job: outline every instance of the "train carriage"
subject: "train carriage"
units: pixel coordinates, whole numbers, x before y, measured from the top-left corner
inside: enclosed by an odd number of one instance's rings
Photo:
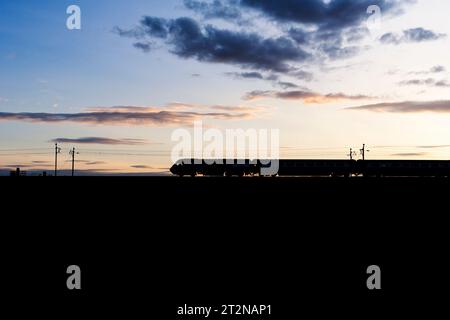
[[[231,159],[215,160],[184,159],[178,161],[172,166],[170,170],[174,175],[183,176],[194,176],[198,175],[209,176],[244,176],[265,175],[266,169],[274,165],[276,166],[276,174],[272,173],[268,175],[289,176],[321,176],[348,177],[354,175],[369,177],[450,177],[450,161],[444,160],[335,160],[314,159],[312,160],[294,159],[284,159],[278,160],[278,163],[271,163],[266,160],[229,160]]]
[[[280,160],[279,165],[279,170],[278,175],[281,176],[340,176],[347,177],[351,175],[356,165],[356,161],[350,160],[297,160],[293,159],[291,160]]]
[[[394,177],[396,176],[401,177],[450,177],[450,161],[442,160],[363,160],[358,160],[358,170],[361,175],[368,177],[376,177],[389,176]]]

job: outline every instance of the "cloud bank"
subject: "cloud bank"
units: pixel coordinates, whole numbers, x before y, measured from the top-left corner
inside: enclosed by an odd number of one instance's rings
[[[86,112],[74,113],[20,113],[0,112],[0,121],[20,121],[36,123],[63,123],[68,122],[93,125],[114,125],[137,126],[157,126],[188,125],[198,120],[212,119],[219,120],[235,120],[252,118],[254,114],[251,112],[235,112],[231,109],[219,112],[209,111],[202,112],[192,111],[187,111],[165,110],[159,110],[154,107],[117,106],[108,108],[89,108]],[[188,108],[193,106],[180,104],[183,108]],[[233,110],[243,110],[245,109],[237,107]],[[217,108],[217,106],[211,106],[212,109]]]
[[[364,23],[368,19],[367,8],[374,5],[379,6],[386,17],[401,14],[402,2],[393,0],[263,0],[214,0],[208,1],[184,0],[184,7],[203,19],[197,20],[188,16],[169,19],[145,15],[135,28],[127,29],[116,27],[115,32],[120,36],[135,39],[134,46],[146,52],[150,51],[161,43],[173,54],[184,59],[194,59],[201,62],[229,64],[257,72],[266,71],[294,76],[305,63],[322,63],[326,60],[346,59],[355,56],[364,49],[356,44],[370,33]],[[404,38],[413,41],[432,37],[426,29],[418,28],[405,31]],[[203,21],[209,19],[220,19],[232,23],[234,27],[227,29],[221,24],[220,28]],[[260,32],[261,26],[265,24],[275,27],[278,32],[266,35]],[[257,17],[258,23],[250,23],[242,27],[242,21],[247,20],[244,16]],[[242,77],[260,78],[255,72]],[[395,40],[403,41],[403,37]],[[389,42],[386,36],[383,40]],[[392,33],[391,40],[395,37]]]

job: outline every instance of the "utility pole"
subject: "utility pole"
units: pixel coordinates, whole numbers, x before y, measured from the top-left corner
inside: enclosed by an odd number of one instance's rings
[[[72,157],[72,177],[74,176],[74,172],[75,156],[76,154],[80,154],[75,151],[75,146],[73,149],[69,151],[69,153]]]
[[[365,153],[371,151],[366,149],[366,144],[363,144],[363,146],[361,150],[360,148],[360,152],[362,156],[362,160],[365,160]]]
[[[350,157],[350,160],[353,160],[353,156],[357,155],[356,154],[355,150],[354,152],[352,148],[350,148],[350,151],[348,156]]]
[[[61,151],[61,148],[59,148],[57,143],[55,143],[55,165],[54,174],[56,178],[57,174],[57,165],[58,155]]]

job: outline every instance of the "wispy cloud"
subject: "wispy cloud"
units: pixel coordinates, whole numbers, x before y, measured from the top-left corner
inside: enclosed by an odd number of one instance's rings
[[[416,28],[404,30],[402,34],[391,33],[387,33],[381,36],[380,42],[384,44],[389,44],[398,45],[404,43],[415,43],[420,42],[437,40],[446,37],[446,34],[439,33],[419,27],[420,28]]]
[[[388,102],[384,103],[364,105],[360,106],[347,108],[347,110],[366,111],[378,112],[399,113],[419,113],[423,112],[446,113],[450,113],[450,100],[442,100],[438,101],[425,101],[419,102],[415,101],[395,102],[390,103]]]
[[[84,144],[92,144],[115,145],[144,145],[150,143],[146,140],[142,139],[131,139],[127,138],[123,139],[116,139],[101,137],[83,137],[81,138],[57,138],[50,141],[52,142],[61,143]]]
[[[446,148],[450,148],[450,145],[424,145],[414,146],[408,145],[377,145],[372,147],[372,148],[381,149],[394,149],[399,148],[418,149],[433,149]]]
[[[417,146],[417,148],[426,149],[435,149],[446,148],[450,148],[450,145],[427,145],[423,146]]]
[[[391,156],[404,157],[414,157],[421,156],[425,156],[429,153],[421,152],[407,152],[403,153],[397,153],[391,154]]]
[[[98,161],[80,160],[75,160],[76,163],[79,163],[88,166],[99,165],[103,165],[108,163],[104,161]],[[64,162],[70,163],[73,161],[71,160],[67,160]]]
[[[153,167],[146,165],[132,165],[129,167],[133,168],[138,169],[154,169]]]
[[[300,86],[294,83],[290,82],[289,82],[280,81],[276,83],[277,85],[283,89],[295,89],[300,87]]]
[[[264,75],[259,72],[226,72],[225,75],[231,77],[235,79],[252,80],[264,80],[269,82],[275,87],[279,87],[283,89],[289,89],[302,88],[295,83],[287,81],[282,81],[279,76],[273,73],[268,75]],[[291,71],[290,76],[295,78],[298,80],[302,80],[308,82],[313,79],[313,74],[309,72],[302,70]]]
[[[338,93],[322,94],[309,91],[295,90],[297,91],[253,91],[246,94],[243,99],[246,100],[251,100],[268,98],[272,98],[286,100],[300,100],[307,104],[322,104],[331,103],[339,101],[358,100],[369,100],[375,98],[365,95],[349,95],[342,93]]]
[[[101,107],[89,108],[85,112],[75,113],[18,113],[0,112],[0,121],[21,121],[37,123],[61,123],[68,122],[95,125],[114,125],[137,126],[160,126],[183,125],[190,124],[197,120],[205,119],[228,120],[247,119],[253,117],[253,113],[247,112],[215,112],[211,110],[205,110],[205,112],[191,111],[182,111],[170,110],[176,108],[180,109],[182,108],[186,109],[193,108],[193,105],[185,104],[170,104],[166,110],[158,109],[155,107],[120,106],[105,108]],[[211,106],[201,106],[208,109]]]
[[[417,75],[424,74],[433,74],[446,72],[446,68],[444,66],[440,65],[435,65],[428,70],[422,71],[415,71],[409,72],[409,74],[413,74]]]
[[[242,17],[241,10],[238,8],[228,4],[227,1],[216,0],[212,2],[201,1],[193,0],[184,0],[184,4],[186,8],[191,10],[201,15],[206,19],[220,19],[236,21],[241,21]]]
[[[399,85],[404,86],[418,85],[422,85],[438,87],[447,88],[445,87],[450,87],[450,83],[449,83],[445,80],[436,80],[432,78],[428,78],[426,79],[414,79],[406,80],[399,82]]]
[[[259,72],[226,72],[225,75],[238,79],[260,79],[260,80],[264,79],[264,76]]]

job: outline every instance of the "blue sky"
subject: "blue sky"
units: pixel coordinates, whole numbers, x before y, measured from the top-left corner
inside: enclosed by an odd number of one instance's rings
[[[220,128],[276,128],[281,130],[281,144],[287,157],[322,157],[345,158],[348,147],[357,148],[364,142],[371,146],[373,158],[449,158],[450,106],[448,61],[450,27],[446,15],[450,5],[441,1],[373,1],[382,7],[383,17],[379,29],[367,30],[365,22],[368,17],[364,9],[369,1],[306,1],[267,1],[215,1],[33,1],[2,1],[0,9],[0,168],[8,169],[18,165],[31,169],[45,169],[51,165],[53,139],[74,139],[74,143],[62,143],[65,160],[69,148],[76,145],[80,150],[80,167],[86,170],[109,170],[116,172],[165,171],[170,164],[171,132],[178,126],[190,127],[190,123],[179,123],[177,117],[193,112],[210,126]],[[153,119],[143,124],[74,121],[74,115],[100,108],[107,111],[116,106],[153,108],[158,111],[172,112],[169,120]],[[202,29],[202,37],[186,41],[173,29],[179,26],[181,16]],[[82,13],[82,30],[66,29],[66,7],[78,4]],[[110,138],[116,141],[95,144],[75,141],[87,137]],[[157,26],[169,30],[166,39],[154,35],[155,21],[164,21]],[[123,31],[146,31],[141,37],[119,36],[116,27]],[[218,113],[217,105],[234,117],[227,120],[217,114],[205,117],[206,111]],[[21,117],[23,113],[46,115],[37,121]],[[135,43],[152,44],[149,52],[137,49]],[[48,121],[52,114],[63,115],[64,121]],[[223,47],[231,53],[226,57],[214,54]],[[139,139],[147,143],[127,144],[123,139]],[[239,117],[236,110],[250,110],[252,115]],[[140,23],[144,16],[153,18],[151,26]],[[337,16],[336,3],[345,7],[344,14]],[[292,28],[308,39],[303,42],[295,37]],[[290,16],[285,14],[293,2],[296,12]],[[286,62],[290,69],[280,70],[277,62]],[[250,53],[242,54],[234,50],[241,45]],[[245,36],[250,34],[260,41],[247,42]],[[350,34],[361,38],[350,43]],[[39,156],[24,149],[37,149]],[[279,44],[275,40],[281,38],[289,42]],[[239,12],[239,17],[223,16]],[[236,41],[234,47],[225,48],[232,41]],[[301,52],[306,52],[309,57],[304,59]]]

